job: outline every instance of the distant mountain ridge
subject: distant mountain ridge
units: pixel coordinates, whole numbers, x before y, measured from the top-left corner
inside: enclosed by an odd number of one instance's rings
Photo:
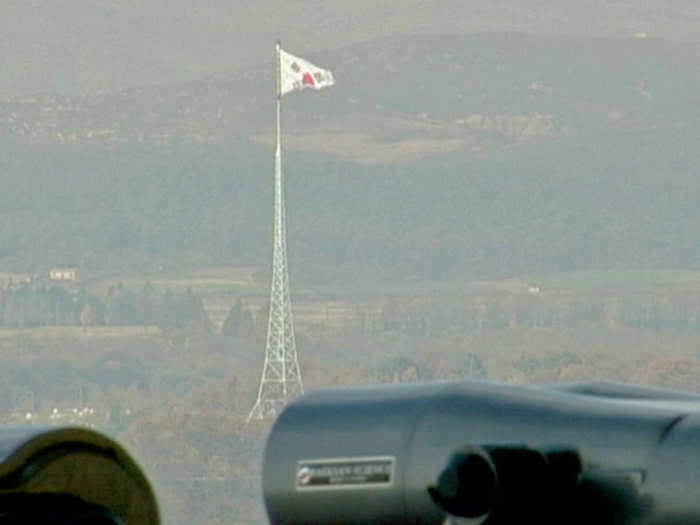
[[[549,0],[481,0],[466,2],[442,0],[405,0],[393,2],[327,0],[322,2],[280,2],[276,0],[203,0],[196,2],[181,0],[64,0],[60,2],[42,2],[35,0],[5,0],[0,18],[0,53],[4,72],[0,79],[0,97],[41,93],[78,95],[148,85],[196,80],[240,70],[268,61],[276,38],[281,38],[289,48],[299,53],[328,51],[381,38],[412,35],[477,34],[487,32],[519,32],[536,36],[569,36],[627,38],[635,35],[686,41],[700,41],[700,7],[693,0],[626,0],[615,2],[600,0],[578,3]]]
[[[431,280],[502,277],[529,273],[613,267],[696,269],[700,258],[697,137],[700,133],[700,52],[694,44],[648,39],[609,39],[491,35],[394,37],[306,56],[336,73],[337,86],[317,93],[295,93],[284,98],[283,116],[291,262],[298,280],[325,281],[360,277]],[[167,266],[186,259],[213,264],[265,265],[269,255],[274,93],[271,59],[268,66],[197,81],[133,88],[87,96],[34,95],[1,100],[0,209],[6,218],[0,225],[0,262],[5,270],[37,272],[45,266],[68,265],[89,268]]]
[[[338,83],[332,90],[285,96],[283,121],[288,148],[323,152],[357,162],[390,163],[413,159],[468,150],[476,154],[525,141],[551,139],[573,131],[653,129],[694,125],[700,113],[700,47],[693,44],[649,39],[609,39],[542,37],[510,33],[466,36],[424,36],[388,38],[309,56],[334,70]],[[0,102],[0,117],[9,135],[28,148],[46,145],[86,148],[139,143],[162,149],[192,142],[224,146],[232,140],[255,140],[269,145],[273,128],[273,64],[270,58],[264,66],[199,81],[123,89],[113,92],[79,96],[45,94],[6,98]]]

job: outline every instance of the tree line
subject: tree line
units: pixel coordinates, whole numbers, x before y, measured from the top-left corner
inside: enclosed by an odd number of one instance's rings
[[[158,293],[148,281],[139,291],[130,290],[121,284],[109,288],[103,298],[84,289],[70,290],[61,286],[35,286],[28,283],[8,284],[0,290],[0,326],[23,328],[45,326],[157,326],[165,332],[178,328],[187,328],[209,332],[212,328],[201,299],[190,288],[183,292],[166,291]]]
[[[436,300],[401,300],[395,297],[386,298],[373,325],[377,331],[404,333],[413,337],[436,337],[459,330],[470,331],[574,326],[579,325],[595,326],[614,329],[622,327],[651,331],[681,331],[700,332],[700,293],[693,291],[668,292],[591,294],[481,294]],[[364,318],[358,317],[358,325],[365,326]]]

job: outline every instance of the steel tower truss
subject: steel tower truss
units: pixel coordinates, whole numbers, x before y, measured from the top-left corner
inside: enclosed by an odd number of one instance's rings
[[[303,386],[296,348],[290,294],[287,258],[285,203],[281,161],[280,99],[280,64],[279,57],[280,45],[278,41],[277,46],[277,140],[275,155],[274,199],[273,251],[273,260],[268,323],[264,364],[257,399],[248,417],[248,421],[255,419],[261,419],[277,414],[287,402],[303,393]]]

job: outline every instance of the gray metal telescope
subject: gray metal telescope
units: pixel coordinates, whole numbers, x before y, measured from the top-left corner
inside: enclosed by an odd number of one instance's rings
[[[616,384],[586,384],[546,387],[525,387],[488,383],[468,382],[455,384],[432,384],[318,391],[302,397],[282,411],[269,436],[264,456],[263,485],[265,502],[271,525],[336,525],[385,524],[439,525],[447,521],[474,525],[527,524],[700,524],[700,395]]]

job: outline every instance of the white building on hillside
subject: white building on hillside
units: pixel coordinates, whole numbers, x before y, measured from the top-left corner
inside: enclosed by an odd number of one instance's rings
[[[77,268],[53,268],[49,270],[49,280],[54,281],[77,281]]]

